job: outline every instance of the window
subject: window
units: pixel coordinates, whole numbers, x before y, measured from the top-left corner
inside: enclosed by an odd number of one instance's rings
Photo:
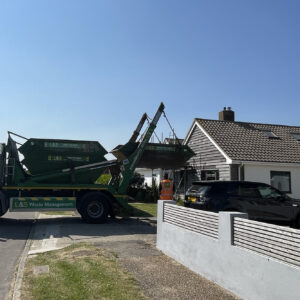
[[[276,190],[269,186],[260,186],[259,185],[258,190],[260,194],[263,199],[277,198],[281,198],[284,196]]]
[[[291,133],[291,134],[296,140],[300,141],[300,133]]]
[[[271,186],[272,186],[285,193],[291,193],[291,176],[290,172],[275,171],[271,171],[270,173],[271,181]]]
[[[211,188],[211,186],[209,185],[192,185],[188,190],[188,192],[194,193],[198,193],[202,196],[204,196]]]
[[[268,138],[273,138],[278,139],[278,136],[270,130],[263,130],[263,131]]]
[[[218,180],[219,178],[219,171],[217,170],[201,170],[201,180],[207,181],[210,180]]]
[[[255,184],[249,183],[243,183],[239,182],[241,183],[234,183],[230,184],[230,185],[227,192],[230,195],[236,197],[245,197],[256,198],[260,197],[259,193]]]
[[[250,184],[246,183],[248,184],[243,184],[238,187],[238,195],[243,197],[258,198],[259,196],[259,194],[256,186],[252,184]]]

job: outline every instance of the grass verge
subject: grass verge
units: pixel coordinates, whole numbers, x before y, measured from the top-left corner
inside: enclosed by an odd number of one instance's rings
[[[111,299],[122,299],[126,300],[137,299],[145,299],[136,281],[130,274],[120,267],[116,254],[97,248],[90,244],[79,243],[60,250],[43,253],[28,259],[25,268],[22,290],[21,300],[42,300],[63,299],[82,300]],[[49,273],[34,274],[34,267],[49,265]]]
[[[130,207],[131,205],[133,208],[133,216],[140,217],[156,217],[157,215],[157,203],[130,203]]]

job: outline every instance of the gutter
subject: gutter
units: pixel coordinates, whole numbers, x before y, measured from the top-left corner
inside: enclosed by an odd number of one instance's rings
[[[232,160],[230,164],[248,165],[252,165],[269,166],[285,166],[300,167],[300,163],[285,163],[273,162],[269,162],[251,161],[233,160]]]

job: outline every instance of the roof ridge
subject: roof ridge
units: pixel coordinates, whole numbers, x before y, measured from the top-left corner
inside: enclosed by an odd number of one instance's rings
[[[211,121],[218,122],[231,123],[248,124],[260,125],[273,126],[284,127],[288,127],[292,128],[293,127],[300,128],[300,124],[299,126],[293,125],[274,124],[264,123],[249,122],[237,121],[231,121],[221,120],[209,119],[199,118],[195,118],[195,120],[200,120]]]

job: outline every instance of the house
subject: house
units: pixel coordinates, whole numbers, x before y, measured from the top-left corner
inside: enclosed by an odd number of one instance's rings
[[[187,169],[187,186],[191,185],[192,181],[197,180],[241,180],[263,182],[271,185],[286,193],[292,197],[300,198],[300,127],[296,126],[251,123],[249,122],[237,122],[234,118],[234,112],[229,108],[225,108],[219,114],[219,120],[202,119],[196,118],[193,122],[184,142],[197,154],[188,161],[189,169]]]
[[[165,138],[163,143],[166,144],[170,144],[172,145],[180,143],[181,145],[184,141],[184,139],[172,138]]]
[[[136,171],[136,173],[140,174],[143,178],[144,176],[144,184],[151,188],[153,181],[154,179],[155,181],[155,183],[158,187],[163,177],[163,170],[161,169],[155,169],[141,168],[137,168]]]
[[[148,185],[148,186],[152,186],[152,179],[154,179],[156,183],[157,187],[158,186],[163,178],[163,176],[166,172],[169,176],[169,178],[173,178],[173,170],[165,170],[161,168],[154,169],[144,168],[137,168],[136,171],[138,173],[142,176],[144,177],[144,183]],[[172,138],[165,138],[162,144],[173,145],[174,145],[178,143],[182,144],[184,141],[184,139]]]

